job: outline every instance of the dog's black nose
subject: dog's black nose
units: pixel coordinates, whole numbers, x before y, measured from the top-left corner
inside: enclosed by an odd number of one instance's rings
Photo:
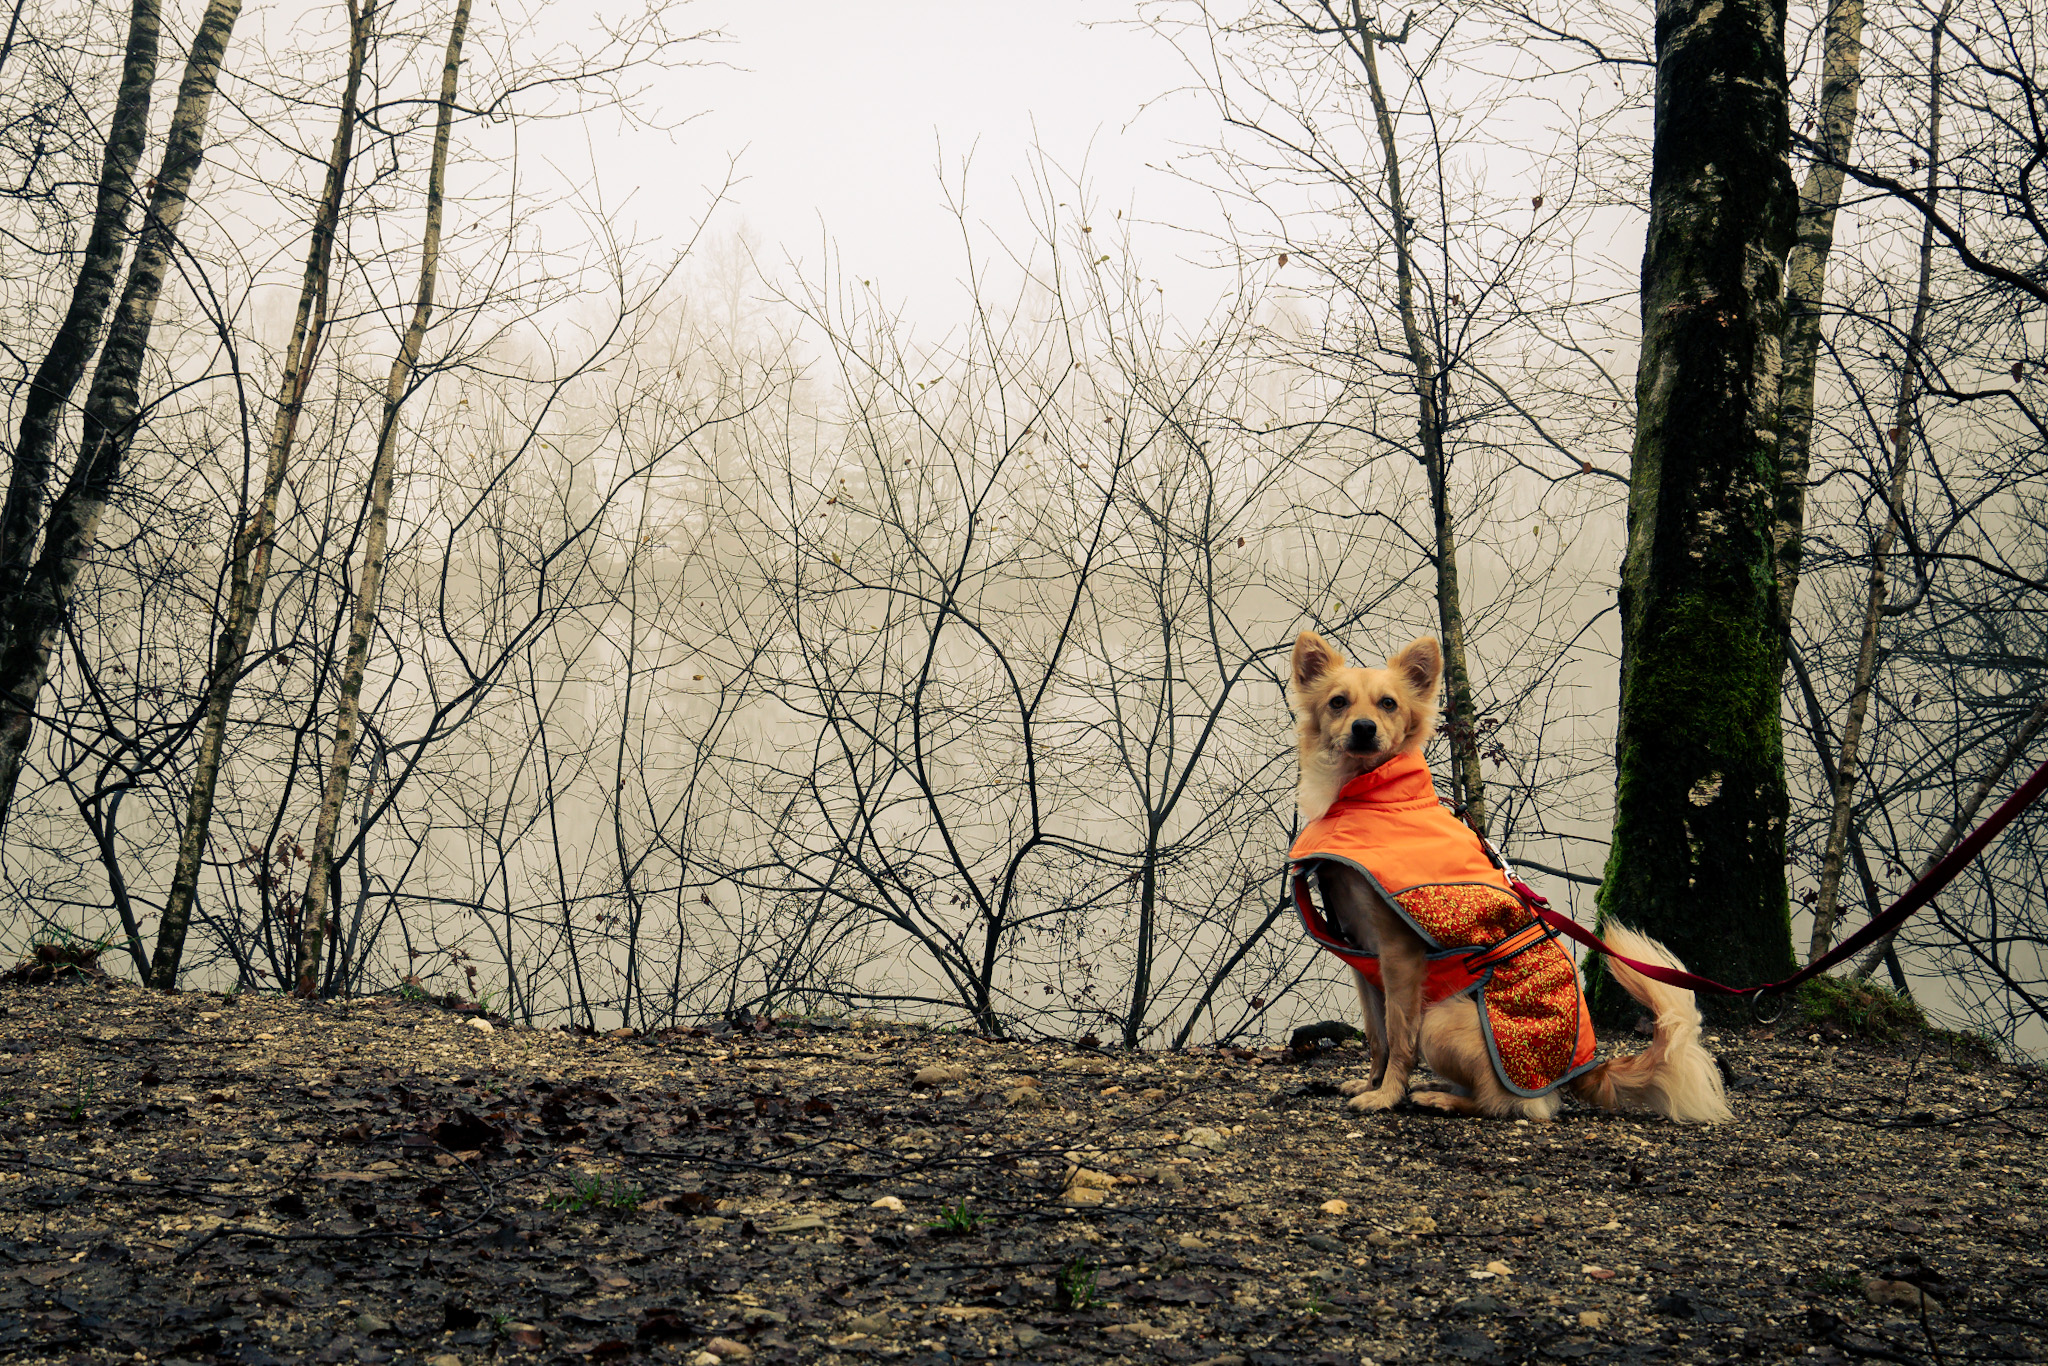
[[[1349,738],[1349,747],[1355,751],[1369,751],[1376,747],[1376,724],[1372,719],[1360,718],[1352,722]]]

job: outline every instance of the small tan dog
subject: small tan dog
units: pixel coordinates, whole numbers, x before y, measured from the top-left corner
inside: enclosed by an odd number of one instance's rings
[[[1647,1108],[1679,1122],[1713,1123],[1731,1119],[1717,1065],[1700,1041],[1701,1020],[1691,992],[1654,982],[1610,959],[1609,972],[1655,1019],[1654,1041],[1644,1053],[1593,1064],[1590,1021],[1579,1004],[1577,969],[1562,949],[1531,928],[1534,918],[1517,900],[1471,873],[1478,841],[1436,803],[1420,754],[1435,726],[1443,659],[1436,639],[1419,637],[1388,660],[1385,669],[1352,667],[1315,633],[1302,633],[1293,647],[1290,696],[1299,724],[1299,808],[1308,827],[1294,853],[1297,869],[1312,868],[1327,920],[1378,965],[1378,986],[1359,970],[1358,985],[1372,1060],[1371,1078],[1343,1085],[1354,1111],[1385,1110],[1403,1100],[1418,1053],[1450,1089],[1416,1093],[1414,1102],[1451,1112],[1548,1122],[1560,1108],[1559,1088],[1607,1109]],[[1516,930],[1531,943],[1516,972],[1548,974],[1537,991],[1518,988],[1488,965],[1480,981],[1439,988],[1438,970],[1468,959],[1470,945],[1492,943]],[[1507,927],[1454,942],[1426,936],[1418,916],[1476,914]],[[1640,960],[1683,966],[1657,942],[1610,923],[1604,935],[1618,951]],[[1334,803],[1378,826],[1346,843],[1316,842]],[[1371,838],[1397,836],[1406,842],[1374,856],[1373,866],[1340,851],[1369,849]],[[1459,872],[1415,874],[1441,852],[1450,855]],[[1372,802],[1399,777],[1401,801]],[[1385,782],[1358,782],[1379,769]]]

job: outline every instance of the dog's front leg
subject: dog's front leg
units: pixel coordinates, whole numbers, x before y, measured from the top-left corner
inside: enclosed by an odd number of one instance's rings
[[[1387,1033],[1383,993],[1362,973],[1354,970],[1370,1061],[1369,1080],[1354,1080],[1343,1083],[1339,1088],[1342,1094],[1351,1096],[1377,1088],[1384,1078],[1388,1062]]]
[[[1417,1060],[1427,960],[1420,945],[1390,944],[1383,939],[1380,960],[1383,1006],[1382,1039],[1374,1039],[1374,1088],[1353,1096],[1348,1107],[1359,1112],[1389,1109],[1405,1097],[1408,1082]]]

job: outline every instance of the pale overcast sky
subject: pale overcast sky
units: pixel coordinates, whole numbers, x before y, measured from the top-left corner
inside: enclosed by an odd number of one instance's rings
[[[873,280],[885,299],[904,300],[915,318],[940,323],[957,304],[962,262],[958,225],[947,215],[937,173],[941,156],[953,174],[971,152],[970,211],[1003,235],[1026,231],[1015,184],[1026,175],[1033,140],[1069,173],[1086,169],[1101,209],[1184,225],[1216,221],[1209,197],[1157,169],[1183,144],[1213,137],[1213,110],[1198,96],[1161,97],[1187,84],[1187,65],[1160,37],[1119,23],[1136,13],[1129,0],[951,0],[788,0],[771,6],[739,0],[706,0],[687,11],[691,22],[723,29],[731,38],[718,53],[731,66],[683,72],[668,103],[674,112],[703,110],[667,154],[606,168],[610,200],[635,187],[631,216],[646,224],[653,209],[685,210],[735,153],[744,177],[725,225],[745,222],[772,262],[787,253],[815,274],[829,237],[847,271]],[[1169,259],[1200,247],[1163,231],[1142,246],[1147,275],[1167,279],[1169,292],[1206,293],[1201,273]]]

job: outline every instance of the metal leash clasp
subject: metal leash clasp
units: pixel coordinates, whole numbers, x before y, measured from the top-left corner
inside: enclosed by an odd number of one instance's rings
[[[1548,900],[1535,892],[1520,876],[1518,872],[1483,831],[1471,825],[1467,817],[1467,807],[1462,803],[1451,805],[1452,814],[1474,835],[1488,859],[1505,877],[1514,893],[1532,909],[1550,909]]]

